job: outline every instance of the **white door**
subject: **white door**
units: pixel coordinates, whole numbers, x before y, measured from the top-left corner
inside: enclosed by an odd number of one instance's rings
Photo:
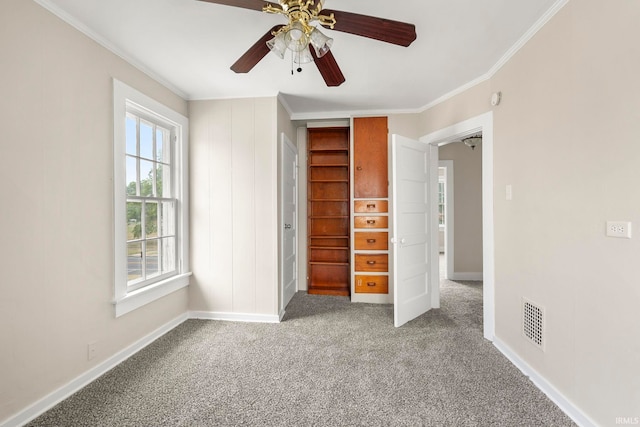
[[[438,254],[437,196],[437,172],[438,166],[437,147],[422,143],[397,135],[392,135],[392,215],[393,231],[392,244],[394,299],[394,325],[398,327],[433,308],[439,307]]]
[[[297,239],[296,235],[297,221],[296,203],[297,197],[297,149],[286,136],[282,133],[281,154],[282,163],[281,202],[281,234],[282,250],[281,263],[282,281],[281,285],[282,289],[282,302],[281,309],[285,308],[297,290]]]

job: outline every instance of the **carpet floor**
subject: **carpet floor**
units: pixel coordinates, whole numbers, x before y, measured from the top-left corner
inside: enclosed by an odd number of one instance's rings
[[[540,391],[489,342],[482,338],[482,282],[461,282],[443,281],[441,288],[441,308],[427,313],[400,328],[393,328],[393,306],[350,303],[349,298],[296,294],[287,308],[285,319],[279,324],[259,324],[196,320],[188,320],[83,389],[31,422],[29,426],[429,426],[574,426],[573,422]]]

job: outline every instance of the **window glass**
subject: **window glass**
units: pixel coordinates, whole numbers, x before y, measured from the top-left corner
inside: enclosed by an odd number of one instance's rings
[[[140,157],[148,159],[154,159],[153,155],[154,151],[153,146],[153,126],[146,122],[140,120]]]
[[[129,283],[137,281],[142,278],[142,242],[131,242],[127,244],[127,267],[128,279]]]
[[[125,163],[126,168],[127,222],[127,257],[128,285],[136,288],[144,285],[154,278],[176,272],[176,214],[177,204],[173,196],[171,149],[171,131],[146,119],[142,119],[133,112],[129,112],[126,121],[126,148]]]
[[[135,196],[137,193],[137,161],[135,157],[127,156],[126,159],[126,194]]]
[[[137,134],[136,125],[137,121],[135,117],[127,116],[126,119],[125,129],[126,133],[126,154],[137,155],[137,141],[136,132]]]
[[[144,160],[139,160],[140,166],[140,196],[154,196],[155,193],[154,188],[155,184],[153,171],[154,163],[150,161]]]

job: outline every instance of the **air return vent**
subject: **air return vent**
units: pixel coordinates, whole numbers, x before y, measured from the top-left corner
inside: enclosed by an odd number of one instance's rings
[[[537,347],[544,351],[544,309],[536,304],[524,298],[523,297],[522,314],[522,331],[524,337]]]

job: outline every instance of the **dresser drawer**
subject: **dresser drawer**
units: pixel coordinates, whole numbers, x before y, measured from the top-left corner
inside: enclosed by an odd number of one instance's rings
[[[372,272],[388,272],[388,254],[355,254],[355,271]]]
[[[384,213],[388,212],[388,201],[384,200],[358,200],[354,202],[354,212],[359,213]]]
[[[388,294],[388,276],[384,275],[379,276],[361,275],[355,275],[355,293],[375,293]]]
[[[388,228],[388,216],[354,216],[354,224],[355,228]]]
[[[388,232],[355,232],[355,250],[388,250]]]

